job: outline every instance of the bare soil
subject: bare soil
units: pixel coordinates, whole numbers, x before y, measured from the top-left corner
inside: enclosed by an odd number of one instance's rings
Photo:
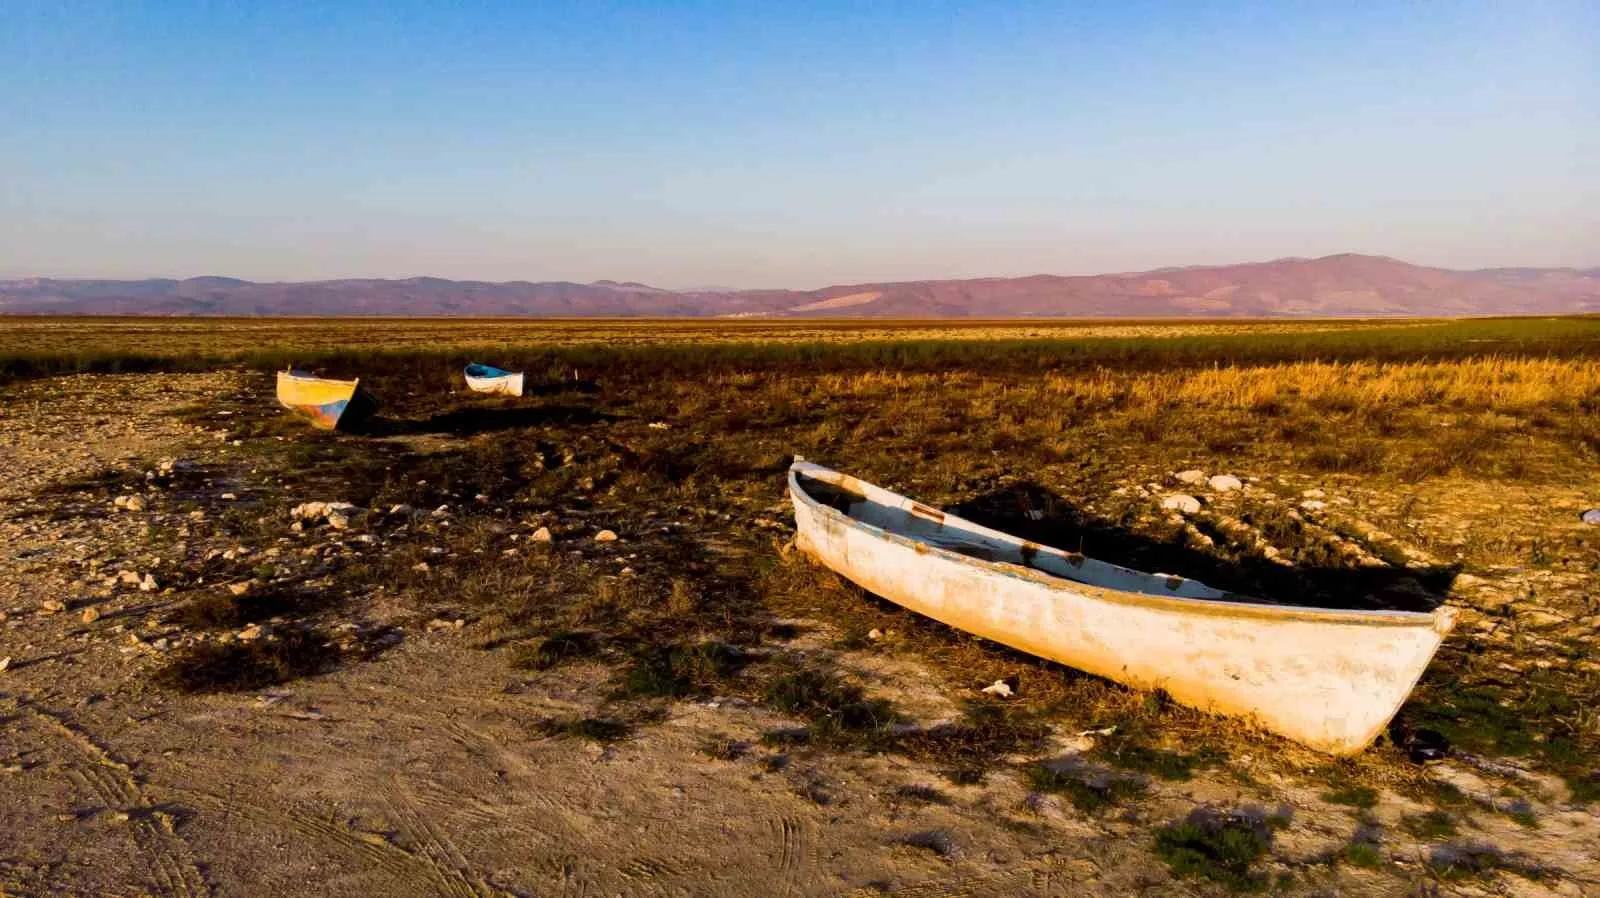
[[[1579,895],[1600,891],[1600,816],[1562,781],[1518,757],[1466,752],[1426,770],[1451,801],[1428,801],[1410,775],[1358,780],[1373,800],[1340,794],[1324,759],[1253,735],[1230,757],[1180,780],[1141,775],[1139,795],[1086,811],[1026,775],[1042,759],[1083,778],[1121,777],[1089,751],[1101,737],[1052,723],[1044,747],[1002,758],[976,783],[956,784],[941,763],[911,753],[784,743],[770,735],[805,724],[737,684],[656,703],[609,728],[548,723],[617,720],[614,665],[585,658],[544,671],[508,665],[510,622],[450,594],[483,560],[456,556],[448,533],[499,525],[471,510],[498,500],[464,494],[441,516],[364,518],[345,530],[314,523],[292,532],[289,509],[304,501],[343,499],[340,482],[297,483],[282,461],[299,430],[235,426],[233,417],[273,418],[261,375],[221,373],[61,377],[15,384],[0,394],[0,795],[0,895],[952,895],[1216,894],[1228,884],[1179,875],[1158,852],[1154,833],[1208,813],[1272,824],[1250,886],[1290,894],[1444,894]],[[821,600],[784,608],[791,633],[765,650],[790,659],[825,659],[926,728],[956,717],[995,669],[1035,670],[986,647],[981,677],[923,650],[920,626],[875,605],[846,621]],[[1431,480],[1409,502],[1351,485],[1327,497],[1342,534],[1369,554],[1442,553],[1509,525],[1582,503],[1586,482],[1494,488]],[[180,614],[205,596],[262,595],[291,568],[298,590],[329,593],[311,631],[338,653],[287,681],[245,690],[187,693],[160,685],[160,672],[197,650],[269,643],[297,625],[276,615],[200,627]],[[1454,594],[1469,633],[1526,646],[1592,645],[1594,573],[1520,564],[1528,546],[1509,541],[1502,569],[1479,568]],[[616,546],[594,543],[598,511],[578,507],[493,536],[498,554],[562,553],[582,576],[621,585],[633,578],[673,579],[671,527],[653,537],[631,521]],[[786,567],[780,477],[733,528],[770,530],[770,550],[729,548]],[[384,438],[418,456],[446,455],[471,436],[399,434]],[[462,570],[432,593],[379,577],[392,555],[422,579]],[[193,411],[227,395],[256,396],[225,418]],[[1375,867],[1352,862],[1348,847],[1369,837],[1382,847]],[[1454,832],[1421,831],[1415,819],[1442,809]],[[1205,512],[1212,522],[1248,518],[1220,497]],[[532,547],[532,525],[555,526],[554,546]],[[884,639],[861,640],[860,620],[881,621]],[[1415,532],[1378,531],[1387,514]],[[1133,471],[1125,497],[1147,489]],[[1283,481],[1295,501],[1305,483]],[[139,495],[134,511],[112,499]],[[431,533],[436,554],[413,539]]]

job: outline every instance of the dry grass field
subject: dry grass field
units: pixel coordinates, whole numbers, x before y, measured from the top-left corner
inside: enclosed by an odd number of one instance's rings
[[[81,321],[0,321],[0,452],[6,453],[0,638],[3,783],[0,890],[180,894],[1086,894],[1585,894],[1600,888],[1600,530],[1578,516],[1600,503],[1600,319],[1347,323],[885,323]],[[1283,602],[1367,608],[1460,607],[1462,618],[1385,737],[1360,757],[1339,763],[1267,734],[966,636],[870,596],[795,554],[782,474],[795,453],[1038,542]],[[381,413],[362,434],[315,433],[274,406],[269,371],[289,361],[364,379]],[[529,371],[529,396],[514,400],[465,393],[458,371],[469,358]],[[1221,493],[1176,479],[1185,470],[1236,475],[1245,488]],[[1449,740],[1450,758],[1421,764],[1414,740],[1429,730]],[[336,522],[289,513],[306,501],[351,502]],[[1193,515],[1162,510],[1173,492],[1201,500]],[[1008,701],[978,691],[1004,677],[1017,685]]]

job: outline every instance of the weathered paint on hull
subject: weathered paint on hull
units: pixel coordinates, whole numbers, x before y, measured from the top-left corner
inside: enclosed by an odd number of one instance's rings
[[[524,374],[519,372],[498,377],[483,378],[469,375],[465,376],[469,389],[478,392],[494,394],[502,394],[520,398],[523,394]]]
[[[1026,560],[1048,556],[1051,564],[1085,565],[1083,557],[1018,540],[924,507],[892,493],[814,465],[797,463],[789,473],[799,549],[871,592],[958,629],[1137,688],[1164,690],[1179,702],[1213,712],[1251,717],[1264,728],[1333,755],[1351,755],[1365,748],[1398,710],[1454,622],[1454,611],[1443,607],[1430,614],[1283,607],[1124,591],[1074,581],[1021,564],[981,560],[940,546],[974,533],[991,546],[1007,538]],[[922,539],[860,521],[814,499],[801,485],[800,477],[830,479],[875,504],[891,506],[923,521],[916,529],[955,533],[949,539]],[[1175,576],[1167,580],[1172,590],[1207,590]]]
[[[359,380],[344,381],[320,378],[293,372],[279,372],[277,379],[277,399],[282,406],[304,417],[315,427],[329,430],[356,425],[376,411],[376,401],[360,387]]]

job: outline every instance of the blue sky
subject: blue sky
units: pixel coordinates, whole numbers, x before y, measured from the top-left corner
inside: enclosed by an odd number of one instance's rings
[[[1238,4],[1132,2],[1067,4],[843,3],[89,3],[10,0],[0,33],[0,275],[129,277],[222,274],[259,279],[432,275],[484,279],[626,279],[667,285],[806,286],[874,280],[1111,271],[1357,251],[1446,266],[1600,264],[1600,6],[1591,2]]]

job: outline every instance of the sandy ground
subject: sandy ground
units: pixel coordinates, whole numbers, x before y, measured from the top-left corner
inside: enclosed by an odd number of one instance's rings
[[[1541,804],[1536,830],[1491,813],[1475,816],[1472,838],[1535,857],[1560,873],[1538,880],[1509,876],[1439,883],[1424,872],[1425,845],[1391,848],[1396,860],[1375,871],[1311,860],[1347,844],[1359,824],[1347,810],[1319,801],[1316,787],[1273,775],[1272,798],[1220,778],[1156,785],[1150,797],[1123,812],[1091,818],[1001,772],[978,786],[950,786],[933,771],[898,757],[754,750],[735,760],[710,759],[700,748],[714,736],[754,741],[784,719],[734,699],[677,703],[666,721],[611,745],[541,736],[530,725],[540,717],[594,708],[605,672],[580,666],[546,674],[512,672],[500,657],[466,646],[471,630],[411,628],[377,659],[260,692],[184,697],[150,685],[147,674],[183,638],[160,618],[175,598],[161,580],[207,546],[200,521],[182,546],[154,545],[140,513],[60,513],[50,486],[117,465],[181,457],[227,472],[231,491],[249,491],[250,447],[233,446],[169,413],[234,385],[230,374],[76,377],[14,386],[0,402],[0,659],[10,659],[0,674],[0,895],[312,896],[317,895],[953,895],[1212,894],[1215,886],[1173,878],[1150,850],[1151,827],[1212,804],[1290,809],[1295,825],[1278,837],[1267,871],[1293,869],[1293,894],[1600,894],[1600,820],[1592,809]],[[916,663],[896,660],[872,671],[908,705],[920,687]],[[377,601],[349,609],[353,626],[401,620],[405,611]],[[1386,823],[1425,809],[1388,793],[1373,815]],[[1495,787],[1464,766],[1450,774],[1485,791]],[[930,786],[939,800],[916,799],[909,786]]]

